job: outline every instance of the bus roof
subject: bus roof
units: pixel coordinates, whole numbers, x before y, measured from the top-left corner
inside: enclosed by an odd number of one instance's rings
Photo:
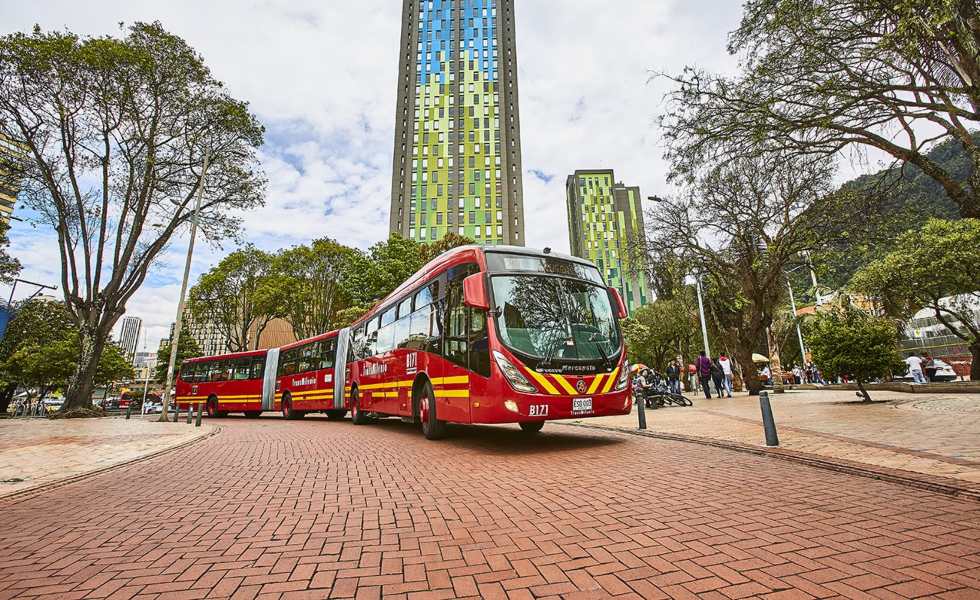
[[[392,292],[379,301],[366,313],[350,326],[355,327],[377,315],[380,309],[387,307],[390,300],[397,298],[418,284],[426,280],[432,275],[453,266],[475,259],[481,264],[481,268],[485,266],[485,260],[481,260],[485,253],[497,253],[518,254],[528,256],[556,258],[594,267],[592,263],[585,259],[561,253],[547,252],[518,246],[496,245],[491,246],[471,244],[450,249],[431,260]]]
[[[190,358],[183,361],[184,363],[193,362],[207,362],[228,359],[256,356],[262,356],[268,353],[268,349],[258,349],[260,350],[255,350],[217,355]]]
[[[333,330],[328,332],[315,336],[286,344],[280,347],[280,351],[286,350],[314,342],[332,338],[337,336],[339,332],[338,330]]]

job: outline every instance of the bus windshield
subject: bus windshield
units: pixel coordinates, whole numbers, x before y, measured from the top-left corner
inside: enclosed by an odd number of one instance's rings
[[[491,277],[497,327],[503,343],[513,350],[544,361],[556,359],[571,360],[605,360],[613,357],[620,347],[620,337],[613,309],[606,289],[591,282],[552,276],[532,275],[499,275]]]

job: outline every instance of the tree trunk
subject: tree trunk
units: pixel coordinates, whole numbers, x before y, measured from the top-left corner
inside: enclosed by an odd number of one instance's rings
[[[872,401],[869,394],[865,388],[863,382],[859,379],[856,378],[855,381],[861,394],[863,397],[863,402],[869,403]]]
[[[66,389],[65,401],[61,409],[62,412],[78,409],[91,409],[95,375],[105,344],[105,336],[100,336],[97,329],[91,327],[87,324],[82,324],[79,337],[80,345],[80,352],[78,365]]]
[[[980,381],[980,339],[968,347],[971,353],[972,361],[970,372],[970,381]]]
[[[0,413],[5,413],[10,406],[10,404],[14,399],[14,394],[17,390],[17,383],[8,383],[6,387],[0,393]]]
[[[771,326],[766,329],[767,340],[770,353],[770,369],[774,393],[784,393],[783,371],[780,356],[780,349],[778,341],[772,331]]]
[[[752,350],[750,345],[746,344],[739,344],[736,351],[736,356],[743,374],[743,382],[750,396],[758,396],[762,388],[762,384],[756,375],[754,364],[752,360]]]

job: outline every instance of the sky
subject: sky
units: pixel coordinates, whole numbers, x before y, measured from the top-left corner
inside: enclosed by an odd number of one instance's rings
[[[308,0],[110,1],[0,0],[0,34],[30,30],[36,23],[44,29],[67,29],[83,35],[119,35],[119,23],[157,20],[196,49],[233,96],[246,100],[267,129],[261,158],[269,183],[265,206],[244,215],[244,237],[263,249],[277,250],[326,236],[363,249],[387,237],[401,2],[394,0]],[[527,246],[568,251],[564,179],[576,169],[612,168],[623,183],[640,186],[643,196],[668,194],[662,140],[656,123],[668,85],[654,72],[678,72],[686,65],[697,65],[718,72],[733,72],[737,61],[725,52],[726,37],[741,17],[741,2],[731,0],[516,0],[518,79]],[[127,305],[127,314],[143,318],[145,335],[137,347],[154,350],[174,319],[187,244],[186,238],[175,240],[155,264],[145,285]],[[11,253],[24,263],[23,279],[55,285],[61,279],[54,231],[15,221],[11,234]],[[237,246],[198,240],[192,266],[192,282]],[[17,297],[33,292],[21,285]]]

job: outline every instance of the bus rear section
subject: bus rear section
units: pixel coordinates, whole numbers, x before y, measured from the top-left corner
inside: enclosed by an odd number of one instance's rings
[[[348,382],[348,401],[355,424],[365,423],[371,415],[395,415],[419,421],[427,437],[441,437],[447,423],[518,423],[529,432],[540,430],[545,420],[627,414],[631,411],[628,369],[618,320],[626,315],[619,294],[605,286],[596,267],[581,259],[510,247],[480,248],[470,246],[451,250],[426,266],[351,328],[351,367]]]
[[[203,406],[209,417],[223,417],[230,413],[243,413],[249,417],[259,417],[263,410],[263,384],[268,350],[259,350],[247,352],[191,359],[181,365],[176,384],[176,402],[179,410],[185,410],[192,406]]]
[[[279,349],[278,367],[276,373],[276,387],[274,397],[274,408],[282,413],[283,417],[289,419],[298,419],[312,412],[321,412],[326,414],[329,419],[342,419],[346,414],[342,395],[335,394],[335,373],[338,345],[338,331],[332,331],[323,335],[289,344]]]

